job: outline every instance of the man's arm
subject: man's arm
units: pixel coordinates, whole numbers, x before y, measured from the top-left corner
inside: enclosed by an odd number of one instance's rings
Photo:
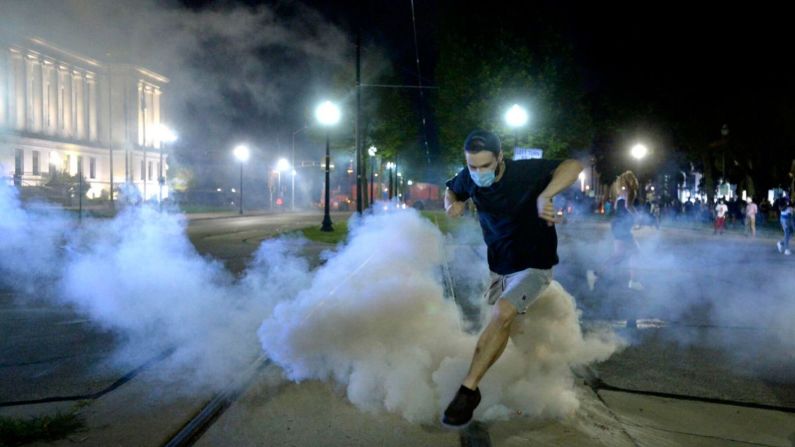
[[[539,217],[551,223],[555,223],[555,211],[552,202],[553,197],[573,184],[578,178],[579,173],[583,171],[584,165],[579,161],[572,159],[567,159],[560,164],[554,172],[551,180],[545,189],[539,194],[537,202]]]
[[[457,217],[461,216],[464,212],[464,202],[459,200],[455,193],[451,189],[447,188],[445,192],[444,203],[445,201],[445,209],[449,217]]]

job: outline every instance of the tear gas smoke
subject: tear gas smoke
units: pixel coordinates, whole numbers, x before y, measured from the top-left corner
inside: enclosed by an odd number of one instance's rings
[[[168,348],[175,351],[165,362],[168,373],[184,378],[185,389],[220,389],[258,353],[258,340],[268,356],[292,379],[332,379],[346,386],[348,398],[363,410],[396,412],[413,421],[432,421],[460,383],[474,349],[476,335],[465,331],[461,312],[454,301],[445,297],[439,268],[443,260],[444,239],[434,225],[413,211],[391,212],[352,221],[351,239],[313,273],[299,254],[303,241],[288,237],[264,242],[241,280],[235,281],[218,262],[198,256],[185,234],[185,222],[180,216],[160,213],[146,207],[130,208],[111,221],[87,221],[82,227],[56,226],[48,240],[37,234],[46,250],[40,260],[27,255],[26,262],[46,266],[56,285],[52,298],[90,317],[95,324],[123,335],[126,341],[117,358],[131,364]],[[607,358],[620,343],[609,332],[582,335],[573,299],[554,283],[517,326],[514,341],[482,384],[485,400],[479,412],[483,418],[507,417],[517,412],[535,416],[561,416],[577,409],[571,367]],[[41,217],[21,209],[11,188],[0,186],[4,255],[20,244],[57,211]],[[13,267],[4,256],[0,266],[6,271]],[[19,283],[38,281],[34,275]],[[64,238],[64,249],[54,242]]]
[[[412,211],[366,217],[354,231],[348,244],[316,272],[310,285],[293,299],[279,303],[260,328],[259,335],[266,354],[293,380],[332,379],[344,385],[349,399],[362,410],[397,412],[410,421],[428,422],[434,419],[456,391],[468,367],[478,336],[464,331],[461,312],[453,301],[445,298],[438,271],[443,259],[443,238],[435,226]],[[610,332],[595,332],[584,336],[580,330],[574,299],[555,282],[515,327],[514,339],[482,383],[484,400],[478,410],[479,416],[490,419],[507,417],[517,412],[533,416],[563,416],[576,410],[577,404],[571,367],[605,359],[621,344]]]

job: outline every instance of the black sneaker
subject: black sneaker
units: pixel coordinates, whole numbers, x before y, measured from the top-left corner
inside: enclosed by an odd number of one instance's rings
[[[455,428],[462,428],[469,424],[472,418],[474,410],[480,404],[481,396],[479,389],[471,390],[462,385],[459,389],[456,395],[445,411],[442,421],[444,425]]]

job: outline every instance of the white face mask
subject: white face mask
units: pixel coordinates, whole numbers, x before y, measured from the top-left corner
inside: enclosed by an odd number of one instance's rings
[[[480,187],[488,187],[492,185],[496,179],[496,173],[502,160],[498,159],[497,164],[494,169],[480,172],[470,169],[469,172],[472,179],[475,184]]]

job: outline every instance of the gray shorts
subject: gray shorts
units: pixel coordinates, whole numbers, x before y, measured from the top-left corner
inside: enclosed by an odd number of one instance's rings
[[[489,286],[486,292],[486,297],[489,304],[492,305],[501,299],[512,303],[520,314],[524,314],[532,303],[544,292],[549,285],[552,279],[552,269],[537,269],[529,268],[524,270],[506,275],[500,275],[491,271],[490,276]]]

